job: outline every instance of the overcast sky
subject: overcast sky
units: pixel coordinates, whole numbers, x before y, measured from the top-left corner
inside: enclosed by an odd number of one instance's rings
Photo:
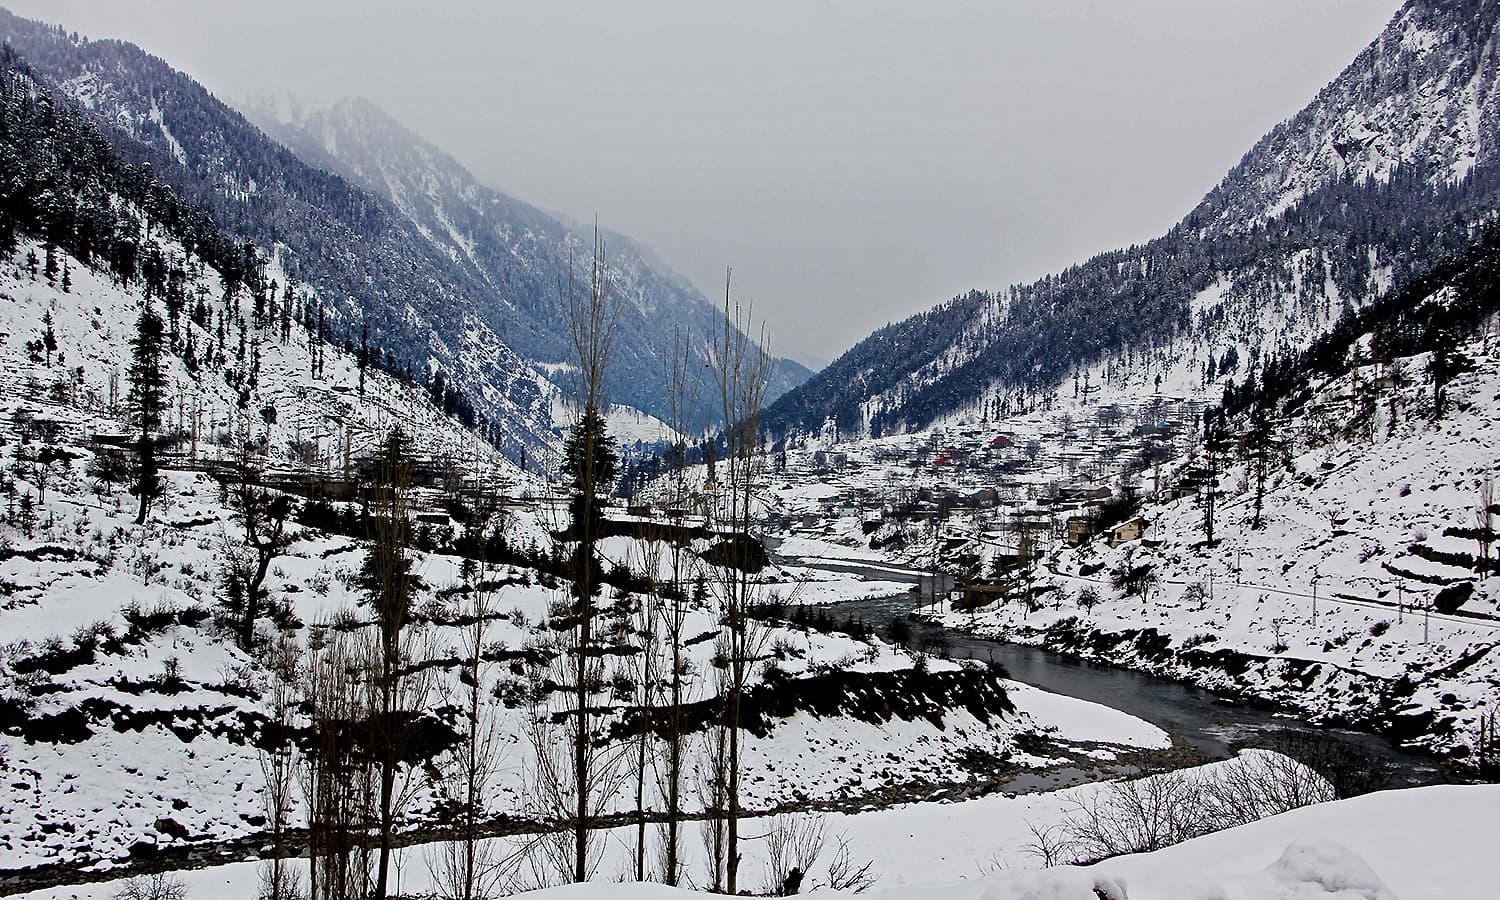
[[[1095,253],[1155,237],[1180,218],[1266,130],[1304,105],[1380,32],[1399,0],[999,0],[968,2],[634,0],[394,3],[383,0],[1,0],[17,12],[96,36],[123,37],[164,58],[233,103],[253,94],[288,92],[315,103],[362,94],[465,163],[483,180],[526,201],[635,236],[715,297],[726,265],[734,266],[736,292],[766,318],[776,351],[817,365],[828,361],[872,330],[972,287],[997,288],[1059,270]]]

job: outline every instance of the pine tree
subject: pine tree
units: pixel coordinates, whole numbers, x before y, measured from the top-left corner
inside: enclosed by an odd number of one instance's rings
[[[166,403],[165,397],[166,381],[161,362],[165,332],[164,324],[148,301],[143,305],[132,344],[131,388],[129,397],[133,423],[138,432],[132,492],[140,501],[136,524],[144,524],[152,501],[163,493],[164,485],[159,476],[156,432],[160,427]]]
[[[53,326],[53,321],[50,311],[45,313],[43,318],[44,330],[42,340],[46,356],[46,363],[49,367],[52,363],[52,354],[56,351],[58,346]]]
[[[1263,526],[1262,516],[1265,493],[1271,473],[1283,463],[1285,456],[1284,444],[1277,438],[1274,427],[1263,405],[1257,404],[1251,412],[1244,443],[1244,452],[1249,468],[1254,490],[1251,528],[1257,530]]]
[[[59,273],[59,267],[55,245],[48,243],[45,247],[45,258],[44,273],[49,285],[55,284]]]
[[[368,322],[364,321],[362,325],[358,358],[358,392],[361,399],[365,396],[366,386],[366,371],[370,362],[369,349],[369,333]]]

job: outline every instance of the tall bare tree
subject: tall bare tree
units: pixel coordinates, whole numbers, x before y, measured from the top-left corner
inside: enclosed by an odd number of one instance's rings
[[[456,839],[441,847],[433,873],[447,896],[459,900],[476,900],[489,895],[495,884],[497,857],[482,839],[486,792],[497,768],[499,744],[498,724],[489,703],[493,686],[486,657],[489,622],[494,613],[491,586],[487,580],[491,530],[500,520],[498,497],[493,490],[481,488],[475,501],[462,511],[466,553],[462,568],[466,602],[460,611],[462,676],[463,694],[461,702],[465,720],[450,784],[457,803]]]
[[[723,457],[716,486],[718,522],[728,534],[717,581],[724,634],[725,673],[722,726],[725,736],[725,804],[724,889],[733,895],[738,888],[740,796],[741,702],[758,657],[763,632],[748,614],[755,595],[758,543],[751,534],[755,497],[760,472],[759,423],[771,361],[764,332],[759,342],[750,340],[751,310],[731,301],[731,274],[727,271],[721,332],[715,336],[711,369],[722,416]]]
[[[639,573],[648,586],[644,592],[628,598],[630,618],[629,627],[638,652],[620,658],[617,683],[629,683],[632,693],[631,704],[637,727],[630,753],[632,759],[636,839],[633,857],[635,881],[646,881],[647,875],[649,806],[648,787],[654,787],[656,780],[652,775],[656,762],[655,731],[656,711],[663,659],[662,634],[665,598],[662,589],[660,531],[648,523],[638,529],[634,545]]]
[[[564,291],[565,311],[577,369],[574,390],[575,421],[564,451],[562,469],[570,484],[568,536],[572,543],[569,571],[572,583],[571,631],[564,655],[572,697],[570,710],[571,792],[572,806],[569,828],[572,837],[571,878],[577,883],[588,879],[592,864],[590,837],[603,789],[598,780],[598,737],[589,695],[602,687],[604,670],[596,633],[597,597],[603,580],[596,546],[602,536],[603,494],[613,482],[619,463],[604,420],[608,407],[605,381],[619,309],[610,294],[611,275],[604,242],[596,229],[587,292],[577,291],[571,262]]]
[[[369,718],[368,695],[363,683],[368,678],[365,643],[360,636],[358,618],[348,610],[313,628],[309,638],[305,704],[308,710],[310,741],[302,758],[301,779],[309,836],[309,900],[362,900],[368,895],[370,863],[365,832],[370,819],[373,784],[371,756],[356,738],[361,724]]]
[[[263,798],[266,816],[271,834],[272,856],[261,868],[261,900],[291,900],[298,895],[298,881],[295,871],[288,861],[287,830],[290,824],[295,777],[299,764],[299,753],[294,734],[298,684],[302,675],[296,638],[291,634],[283,631],[271,651],[267,727],[261,741],[260,761],[265,783]]]
[[[669,475],[668,515],[677,520],[669,524],[669,570],[662,593],[661,619],[667,670],[664,725],[665,761],[659,777],[663,806],[661,865],[662,879],[668,885],[679,885],[683,869],[681,841],[685,751],[683,708],[688,699],[686,692],[687,659],[685,651],[685,627],[691,599],[689,592],[693,557],[686,552],[687,542],[680,517],[689,500],[686,459],[689,425],[696,413],[699,385],[688,338],[679,331],[674,335],[674,352],[668,378],[668,425],[672,430],[672,444],[668,455]]]
[[[412,534],[409,493],[414,465],[409,440],[398,430],[393,430],[380,445],[369,516],[370,545],[361,574],[362,586],[375,616],[376,637],[369,662],[371,675],[368,685],[371,694],[368,739],[379,788],[376,802],[378,858],[375,871],[374,899],[381,900],[389,896],[389,876],[399,802],[398,784],[415,720],[420,712],[420,695],[427,679],[411,677],[413,641],[408,631],[417,579],[413,571]]]

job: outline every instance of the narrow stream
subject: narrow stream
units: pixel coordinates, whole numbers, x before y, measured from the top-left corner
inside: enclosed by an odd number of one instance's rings
[[[945,638],[953,657],[997,661],[1007,669],[1011,678],[1052,692],[1110,706],[1155,724],[1192,749],[1217,759],[1229,756],[1232,747],[1269,746],[1286,733],[1325,733],[1329,730],[1262,707],[1230,700],[1192,685],[1120,667],[1077,659],[1043,649],[971,637],[948,629],[912,621],[913,645],[919,647],[928,635]],[[922,591],[882,598],[830,604],[829,611],[836,616],[860,618],[880,629],[893,619],[905,618],[925,600],[930,580],[919,572],[886,566],[865,566],[855,562],[797,559],[786,562],[919,586]],[[1337,733],[1387,767],[1392,787],[1443,783],[1446,775],[1434,757],[1404,749],[1383,736],[1339,729]]]

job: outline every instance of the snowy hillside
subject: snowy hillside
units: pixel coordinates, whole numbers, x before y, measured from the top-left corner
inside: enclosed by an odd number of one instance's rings
[[[1493,488],[1500,465],[1495,409],[1500,397],[1500,338],[1491,327],[1463,348],[1476,367],[1450,385],[1452,412],[1432,423],[1430,386],[1392,372],[1419,373],[1429,364],[1425,356],[1369,365],[1322,384],[1302,414],[1276,425],[1287,444],[1286,467],[1275,466],[1264,495],[1261,528],[1254,527],[1255,488],[1252,464],[1233,458],[1219,477],[1226,490],[1216,513],[1217,546],[1205,550],[1202,498],[1163,495],[1142,505],[1149,540],[1110,548],[1100,541],[1050,555],[1036,573],[1049,592],[1037,609],[1019,601],[943,617],[962,627],[1162,671],[1221,689],[1264,697],[1328,720],[1377,726],[1434,749],[1466,751],[1480,741],[1481,718],[1500,706],[1500,581],[1483,538],[1488,523],[1475,512],[1495,505]],[[1115,572],[1147,566],[1154,581],[1146,593],[1124,593],[1111,582]],[[1152,497],[1154,474],[1139,474],[1141,497]]]
[[[1500,122],[1500,94],[1497,90],[1494,36],[1500,14],[1492,5],[1468,0],[1424,0],[1405,4],[1378,37],[1311,105],[1264,137],[1194,212],[1190,220],[1218,231],[1245,231],[1294,207],[1302,199],[1335,180],[1387,182],[1402,168],[1419,170],[1436,183],[1460,182],[1478,166],[1500,157],[1495,135]]]
[[[357,357],[327,346],[316,375],[317,342],[299,328],[284,342],[274,327],[249,325],[243,363],[235,344],[187,318],[177,342],[198,348],[196,370],[169,354],[171,440],[166,466],[167,492],[144,527],[133,524],[134,501],[101,464],[130,426],[123,398],[130,382],[121,349],[131,342],[141,300],[67,254],[53,255],[68,285],[31,272],[27,258],[46,249],[25,239],[0,265],[0,374],[7,399],[0,412],[7,458],[6,513],[0,529],[0,759],[9,775],[0,786],[0,844],[5,883],[64,878],[82,864],[237,854],[265,839],[263,748],[276,720],[276,680],[267,654],[236,647],[224,566],[243,547],[243,525],[227,493],[247,439],[266,478],[299,491],[340,484],[393,426],[408,431],[421,458],[451,467],[445,479],[413,493],[419,527],[420,623],[438,678],[431,686],[434,728],[457,722],[466,603],[465,563],[454,550],[453,495],[476,478],[510,499],[500,539],[512,562],[490,565],[488,642],[496,654],[491,679],[500,762],[484,808],[507,821],[536,819],[534,722],[551,694],[536,687],[554,656],[547,642],[565,590],[544,565],[562,510],[535,481],[441,411],[426,390],[369,368],[362,398]],[[748,809],[884,803],[1060,767],[1133,765],[1169,743],[1160,730],[1121,713],[1028,689],[942,660],[929,661],[877,641],[768,621],[763,724],[746,740],[744,801]],[[309,499],[290,524],[290,543],[268,570],[269,615],[257,622],[262,641],[282,634],[305,652],[350,628],[370,628],[357,577],[364,554],[363,532],[345,533]],[[444,822],[451,783],[414,774],[407,827]],[[613,572],[651,572],[660,543],[619,536],[600,547]],[[712,701],[715,643],[695,641],[690,651],[688,689],[699,705]],[[683,625],[688,635],[716,634],[716,613],[696,605]],[[223,296],[219,275],[205,268],[185,288]],[[764,578],[794,591],[803,574],[775,567]],[[624,584],[613,594],[615,614],[628,618],[632,595]],[[62,451],[52,463],[40,463],[39,446]],[[696,563],[694,572],[713,577],[714,567]],[[608,807],[628,809],[624,791]],[[621,647],[633,639],[622,621]]]
[[[275,257],[284,274],[303,287],[302,300],[325,318],[325,327],[342,339],[357,339],[368,328],[369,340],[421,374],[429,368],[442,373],[447,384],[463,392],[477,414],[502,424],[500,445],[514,458],[543,452],[555,442],[550,415],[551,382],[511,348],[487,318],[481,302],[490,289],[467,280],[463,270],[437,251],[387,202],[337,176],[305,164],[183,73],[129,43],[107,40],[90,41],[0,10],[0,33],[36,81],[57,99],[60,114],[92,121],[123,165],[148,165],[151,176],[237,243],[249,242]]]

